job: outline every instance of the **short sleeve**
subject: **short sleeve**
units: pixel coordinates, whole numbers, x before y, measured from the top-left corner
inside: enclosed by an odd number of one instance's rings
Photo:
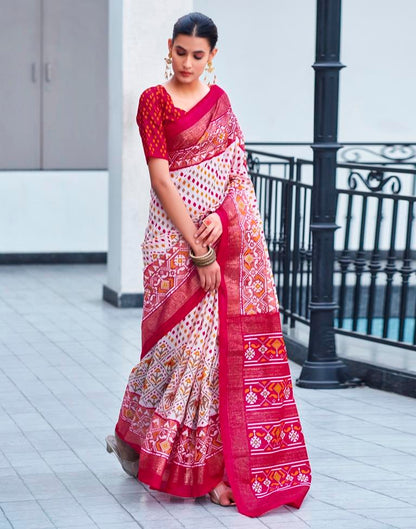
[[[166,140],[163,124],[163,107],[161,98],[157,91],[157,86],[144,91],[140,98],[136,120],[138,125],[143,145],[147,163],[151,157],[155,158],[168,159]]]

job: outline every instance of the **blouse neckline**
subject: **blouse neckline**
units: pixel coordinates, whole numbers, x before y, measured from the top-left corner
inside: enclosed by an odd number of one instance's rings
[[[212,86],[215,86],[213,85],[209,86],[209,91],[198,101],[190,108],[187,110],[183,109],[179,107],[175,106],[172,98],[170,94],[163,84],[160,85],[167,95],[171,102],[174,108],[184,113],[185,114],[187,114],[193,110],[203,102],[204,102],[207,97],[211,94]]]

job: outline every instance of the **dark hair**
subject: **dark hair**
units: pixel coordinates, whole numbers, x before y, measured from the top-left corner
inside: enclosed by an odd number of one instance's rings
[[[180,34],[205,38],[208,40],[211,50],[214,49],[217,42],[218,36],[217,28],[212,19],[198,12],[193,12],[179,18],[175,24],[173,30],[173,35],[172,40],[174,41],[176,37]]]

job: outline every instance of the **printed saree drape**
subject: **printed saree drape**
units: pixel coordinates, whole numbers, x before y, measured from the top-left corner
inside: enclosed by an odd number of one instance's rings
[[[206,494],[224,478],[224,468],[240,512],[248,516],[256,516],[284,504],[300,507],[310,485],[310,468],[294,397],[272,274],[253,187],[247,173],[243,139],[225,91],[214,85],[205,97],[188,112],[177,110],[175,119],[164,123],[163,130],[171,177],[196,225],[212,212],[219,213],[223,227],[223,233],[216,248],[222,276],[218,293],[205,293],[200,287],[197,271],[189,258],[189,247],[166,215],[155,193],[151,192],[149,221],[143,245],[145,290],[142,325],[142,358],[130,375],[116,428],[117,434],[140,454],[138,479],[156,489],[180,496],[195,497]],[[140,131],[145,139],[146,120],[152,121],[152,109],[162,106],[162,113],[176,109],[161,85],[142,94]]]

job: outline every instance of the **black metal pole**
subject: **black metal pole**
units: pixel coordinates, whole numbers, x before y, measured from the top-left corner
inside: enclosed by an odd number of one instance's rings
[[[314,140],[312,147],[314,155],[311,224],[313,246],[312,253],[312,294],[310,306],[310,332],[308,358],[304,364],[297,385],[303,387],[321,389],[345,387],[348,383],[347,367],[336,355],[334,328],[334,313],[337,307],[333,298],[334,240],[336,207],[336,161],[337,151],[341,146],[337,141],[339,76],[339,71],[343,66],[340,61],[341,0],[317,0],[316,60],[313,66],[315,73]]]

